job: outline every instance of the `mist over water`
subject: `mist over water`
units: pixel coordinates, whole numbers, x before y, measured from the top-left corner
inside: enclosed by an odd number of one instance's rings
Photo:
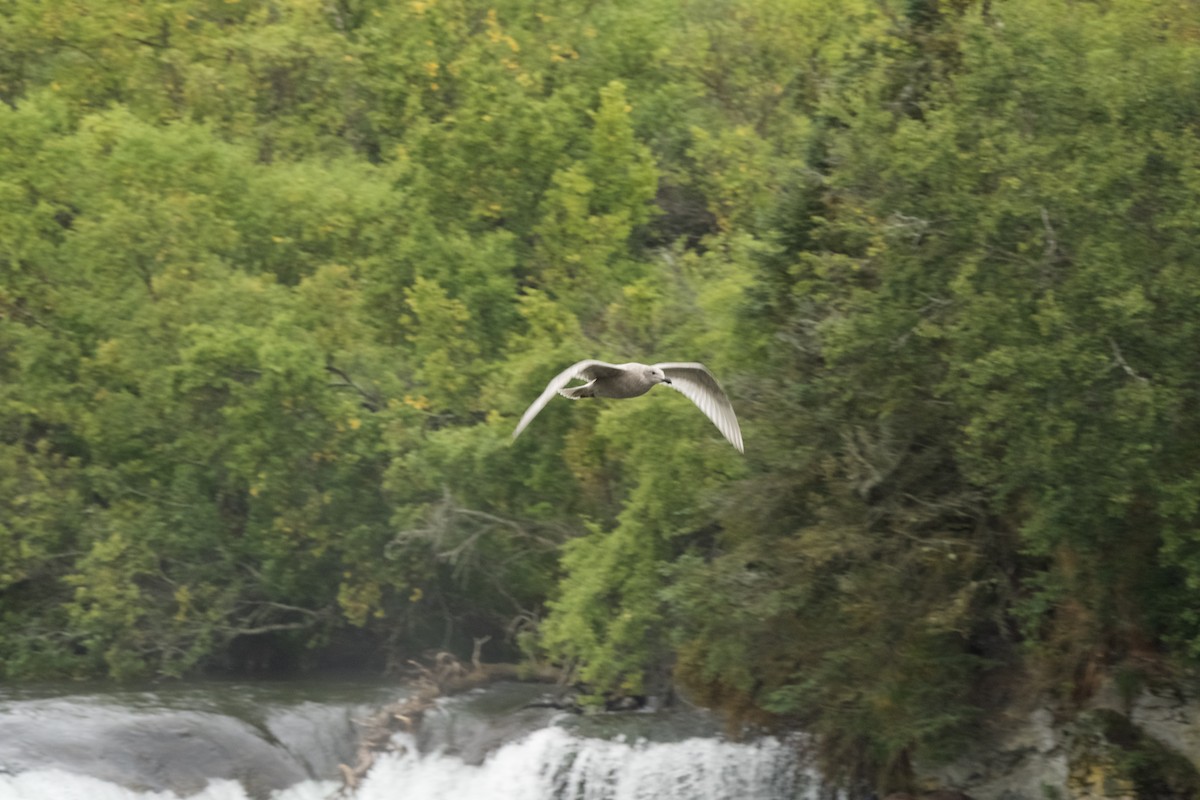
[[[351,761],[355,742],[354,722],[383,700],[378,691],[312,700],[308,692],[270,693],[251,687],[211,687],[180,692],[66,696],[0,700],[0,800],[172,800],[183,795],[201,800],[327,800],[342,788],[336,764]],[[355,800],[779,800],[815,796],[815,781],[799,762],[797,744],[769,737],[734,743],[721,738],[711,717],[701,712],[633,713],[587,719],[526,705],[534,688],[507,684],[444,701],[426,719],[419,736],[396,735],[392,752],[381,754],[357,790],[340,796]]]

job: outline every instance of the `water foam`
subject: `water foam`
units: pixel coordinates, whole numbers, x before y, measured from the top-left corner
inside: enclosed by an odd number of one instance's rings
[[[715,738],[694,738],[668,743],[597,739],[577,736],[559,727],[547,727],[497,749],[478,765],[470,765],[448,752],[419,753],[414,740],[397,736],[397,751],[381,755],[357,791],[343,796],[350,800],[614,800],[785,800],[815,795],[809,791],[810,777],[799,768],[793,744],[770,738],[748,743],[734,743]],[[174,792],[141,792],[83,775],[56,770],[35,770],[13,775],[0,775],[0,800],[177,800]],[[335,782],[309,780],[270,794],[271,800],[326,800],[340,789]],[[213,780],[193,800],[253,800],[236,781]]]

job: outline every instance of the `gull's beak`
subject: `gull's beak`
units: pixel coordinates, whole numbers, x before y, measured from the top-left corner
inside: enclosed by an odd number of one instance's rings
[[[662,382],[668,384],[668,385],[672,384],[672,381],[668,378],[664,377]]]

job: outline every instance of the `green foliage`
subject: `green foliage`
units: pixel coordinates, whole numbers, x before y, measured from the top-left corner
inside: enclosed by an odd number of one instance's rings
[[[919,119],[865,121],[845,139],[856,160],[839,182],[866,200],[860,218],[880,228],[863,268],[875,283],[866,299],[884,298],[900,314],[892,331],[878,329],[879,306],[865,306],[870,340],[842,321],[846,344],[904,340],[904,350],[930,365],[926,387],[955,411],[955,454],[972,484],[988,487],[998,514],[1011,515],[1028,553],[1045,559],[1049,584],[1063,587],[1061,612],[1041,617],[1049,635],[1079,659],[1098,647],[1133,648],[1185,564],[1170,551],[1176,509],[1163,501],[1164,488],[1189,480],[1190,370],[1178,368],[1190,358],[1193,282],[1178,217],[1192,214],[1187,177],[1196,158],[1194,137],[1179,124],[1180,98],[1194,95],[1192,87],[1179,85],[1180,70],[1197,57],[1187,21],[1151,4],[1127,3],[1081,15],[1068,4],[1011,5],[1000,11],[1003,27],[982,17],[963,22],[960,71],[930,94]],[[1137,53],[1117,68],[1111,58],[1116,53]],[[1156,87],[1144,97],[1131,87]]]
[[[905,790],[911,758],[949,755],[980,712],[993,670],[1034,669],[1050,686],[1078,694],[1077,676],[1133,655],[1200,656],[1200,455],[1196,449],[1200,273],[1195,262],[1200,155],[1193,125],[1200,105],[1200,30],[1186,8],[1169,0],[829,3],[807,0],[533,4],[464,1],[44,3],[16,0],[0,11],[0,675],[171,675],[260,664],[322,665],[349,639],[373,644],[382,669],[436,646],[470,652],[471,638],[493,635],[489,658],[525,652],[571,667],[595,697],[660,690],[665,675],[737,721],[798,723],[817,733],[828,772],[848,785]],[[515,444],[513,420],[560,369],[587,355],[616,361],[703,360],[723,379],[744,427],[748,455],[741,459],[684,397],[659,389],[634,403],[552,402]]]
[[[587,322],[594,318],[620,286],[636,279],[645,267],[628,259],[628,242],[635,229],[650,219],[650,205],[656,189],[657,176],[649,149],[635,140],[624,85],[615,81],[600,91],[600,104],[592,116],[592,129],[585,156],[556,171],[544,198],[542,219],[533,229],[539,240],[536,255],[539,284]]]

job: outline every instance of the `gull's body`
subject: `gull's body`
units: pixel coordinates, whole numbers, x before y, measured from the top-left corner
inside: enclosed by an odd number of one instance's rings
[[[524,413],[513,434],[515,440],[556,393],[571,399],[593,397],[623,399],[644,395],[656,384],[663,383],[685,395],[712,421],[730,443],[740,452],[744,452],[740,428],[728,398],[716,379],[706,367],[696,362],[667,362],[649,365],[634,362],[617,365],[590,359],[576,363],[556,376]],[[585,384],[568,387],[569,382],[576,379],[583,380]]]

